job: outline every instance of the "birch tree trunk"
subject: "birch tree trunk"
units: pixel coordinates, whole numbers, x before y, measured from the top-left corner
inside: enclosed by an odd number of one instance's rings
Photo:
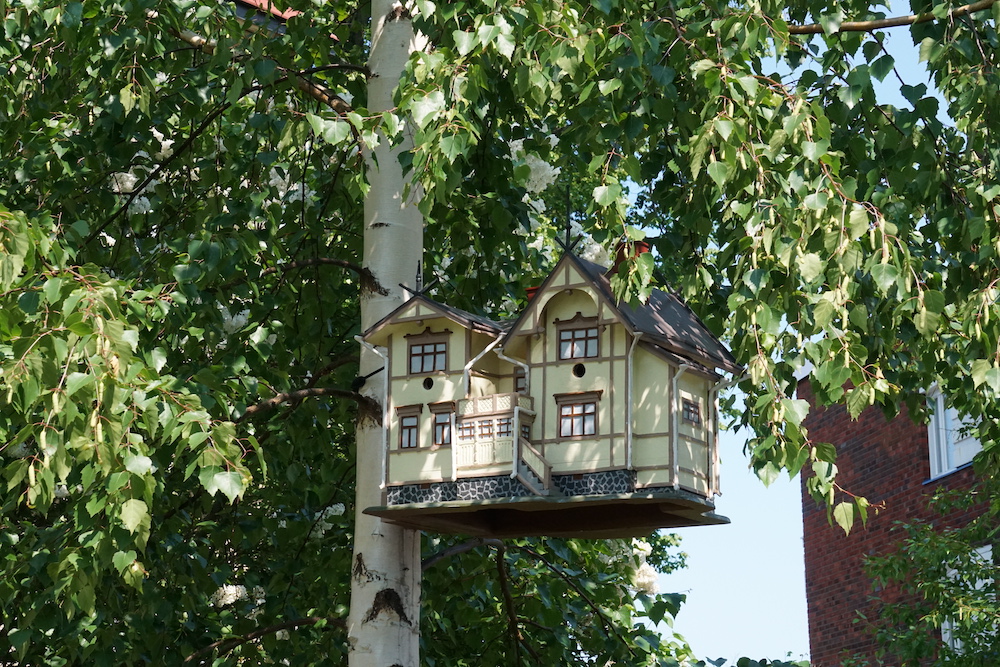
[[[357,429],[357,471],[356,516],[349,623],[350,665],[357,667],[417,667],[419,660],[420,532],[401,528],[362,513],[365,508],[381,504],[382,439],[380,426],[363,419]],[[423,219],[417,207],[417,192],[404,201],[404,179],[397,155],[410,147],[406,144],[392,148],[383,143],[367,154],[370,186],[365,202],[364,263],[389,294],[363,293],[361,304],[362,329],[367,329],[406,299],[400,284],[414,286],[422,256]],[[392,0],[372,1],[372,46],[369,64],[368,109],[377,113],[393,107],[392,96],[409,55],[420,46],[405,7]],[[382,360],[368,350],[362,350],[361,375],[366,375],[381,366]],[[363,391],[381,403],[382,375],[376,374]]]

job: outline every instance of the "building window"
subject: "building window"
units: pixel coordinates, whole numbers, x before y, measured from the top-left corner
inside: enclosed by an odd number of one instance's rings
[[[400,424],[401,428],[400,432],[401,434],[400,446],[402,449],[415,448],[418,446],[418,418],[415,416],[406,416],[401,418]]]
[[[422,411],[422,405],[397,406],[397,416],[399,420],[400,430],[399,448],[403,449],[417,448],[419,445],[419,416]]]
[[[597,434],[597,407],[602,391],[560,394],[553,396],[559,408],[559,419],[558,436],[562,438],[568,438],[589,436]]]
[[[434,445],[447,446],[451,446],[451,415],[448,413],[439,413],[434,415]]]
[[[492,419],[486,419],[478,421],[480,439],[492,439],[494,431],[494,423]]]
[[[409,350],[409,370],[410,374],[426,373],[446,370],[447,342],[435,342],[433,343],[423,343],[411,344]]]
[[[508,438],[512,436],[512,418],[507,417],[497,419],[497,438]]]
[[[514,377],[515,391],[519,393],[526,393],[527,389],[527,380],[525,372],[523,368],[517,367],[515,371]]]
[[[532,422],[520,422],[520,432],[521,437],[525,439],[530,441],[531,431]]]
[[[956,636],[956,622],[951,619],[947,619],[941,623],[941,639],[946,646],[956,653],[962,653],[964,649],[963,642]],[[970,555],[980,569],[984,567],[992,569],[994,562],[992,545],[988,544],[972,550]],[[973,597],[996,582],[984,578],[974,581],[974,588],[976,593],[968,592]],[[966,620],[985,627],[988,625],[984,620],[973,615]],[[959,572],[951,568],[947,573],[948,579],[959,580]],[[995,625],[988,631],[994,633],[997,629]]]
[[[560,406],[560,420],[559,437],[576,437],[596,434],[596,403],[588,402],[575,404],[565,404]]]
[[[460,422],[457,427],[459,440],[463,442],[467,442],[475,440],[475,424],[472,422]]]
[[[598,327],[594,327],[563,329],[559,330],[559,360],[589,358],[598,357]]]
[[[963,421],[955,408],[947,407],[944,395],[936,387],[927,393],[928,406],[932,411],[928,429],[928,436],[931,478],[947,474],[972,461],[973,457],[982,449],[982,445],[975,436],[971,435],[967,430],[973,425]]]
[[[684,399],[682,403],[682,417],[684,421],[697,425],[701,423],[700,407],[697,402],[686,399]]]

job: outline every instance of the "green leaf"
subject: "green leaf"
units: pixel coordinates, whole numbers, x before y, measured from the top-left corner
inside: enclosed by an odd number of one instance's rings
[[[833,513],[834,521],[849,535],[854,523],[855,513],[853,502],[839,502],[834,508]]]
[[[597,186],[593,190],[592,197],[601,208],[610,206],[616,202],[621,193],[621,186],[615,182],[608,185]]]
[[[351,126],[349,122],[342,120],[332,120],[313,114],[305,114],[314,132],[326,142],[332,145],[337,145],[345,141],[351,134]]]
[[[899,271],[893,264],[877,264],[870,269],[870,273],[875,282],[878,287],[884,294],[888,294],[892,287],[897,284],[899,277]]]
[[[461,30],[456,30],[452,32],[452,37],[455,42],[457,50],[461,56],[466,56],[480,43],[475,32],[468,32]]]
[[[433,120],[435,116],[444,110],[445,106],[444,94],[439,90],[435,90],[428,94],[422,95],[414,99],[410,105],[410,110],[414,121],[418,128],[423,129]]]
[[[149,520],[148,506],[143,500],[134,498],[125,501],[122,505],[119,511],[119,516],[122,522],[131,533],[135,534],[144,523],[148,524]]]
[[[729,168],[725,163],[716,161],[709,164],[707,168],[707,172],[712,179],[721,190],[724,186],[729,174]]]
[[[799,258],[798,263],[799,270],[804,281],[810,283],[822,276],[825,269],[825,263],[817,253],[807,253]]]
[[[114,566],[120,574],[124,572],[126,568],[131,566],[137,557],[136,551],[130,550],[128,551],[119,551],[115,553],[112,559]]]
[[[784,408],[785,416],[786,419],[797,426],[800,426],[802,422],[809,413],[809,406],[808,401],[801,399],[786,399],[781,399],[781,404]]]
[[[81,388],[88,385],[96,380],[95,376],[91,374],[79,372],[73,372],[68,375],[66,379],[66,394],[67,398],[71,397]]]
[[[829,443],[814,443],[815,455],[818,460],[830,463],[836,463],[837,451],[835,446]]]

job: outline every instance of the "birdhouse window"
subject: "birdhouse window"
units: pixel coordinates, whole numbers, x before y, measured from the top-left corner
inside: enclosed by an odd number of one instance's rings
[[[525,439],[530,441],[531,432],[531,428],[532,424],[529,422],[521,422],[520,427],[520,436]]]
[[[433,343],[411,344],[409,351],[409,374],[427,373],[446,370],[447,342],[435,342]]]
[[[518,367],[515,371],[515,391],[519,393],[526,393],[527,389],[527,380],[525,372],[523,368]]]
[[[449,446],[452,444],[451,435],[451,414],[447,413],[439,413],[434,415],[434,445],[441,446]]]
[[[497,438],[508,438],[512,436],[512,418],[507,417],[497,419]]]
[[[422,405],[411,405],[397,407],[397,415],[399,419],[400,433],[399,447],[402,449],[408,449],[417,448],[419,445],[418,435],[419,431],[419,415],[422,410]]]
[[[559,359],[563,360],[587,358],[593,358],[598,356],[598,327],[593,327],[564,329],[559,330]]]
[[[406,416],[401,418],[400,425],[400,431],[401,435],[400,446],[402,449],[415,448],[418,446],[418,420],[416,416]]]
[[[585,403],[565,404],[560,407],[560,424],[559,437],[574,437],[596,434],[596,403],[587,402]]]
[[[479,437],[482,439],[493,439],[494,425],[493,419],[485,419],[478,422],[479,430]]]
[[[689,423],[697,425],[701,423],[700,407],[699,404],[693,401],[685,399],[683,400],[682,415],[683,420]]]
[[[454,415],[456,408],[455,402],[451,401],[433,403],[428,405],[429,410],[434,416],[433,446],[450,446],[452,443],[452,426],[454,422]]]
[[[459,440],[463,442],[469,442],[475,440],[475,424],[472,422],[460,422],[457,427]]]
[[[580,393],[558,394],[554,397],[559,408],[559,426],[558,435],[562,438],[569,438],[596,435],[597,431],[597,407],[602,391]]]

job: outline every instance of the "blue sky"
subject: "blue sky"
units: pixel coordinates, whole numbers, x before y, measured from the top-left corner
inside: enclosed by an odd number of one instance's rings
[[[748,468],[748,461],[742,451],[746,437],[740,433],[723,432],[720,437],[722,495],[717,500],[717,512],[731,519],[730,525],[696,527],[674,531],[682,537],[681,549],[688,554],[688,568],[660,577],[660,592],[685,592],[688,598],[675,621],[674,629],[686,638],[699,658],[736,658],[745,656],[756,659],[809,658],[804,582],[801,509],[798,479],[789,482],[786,474],[767,489]]]

